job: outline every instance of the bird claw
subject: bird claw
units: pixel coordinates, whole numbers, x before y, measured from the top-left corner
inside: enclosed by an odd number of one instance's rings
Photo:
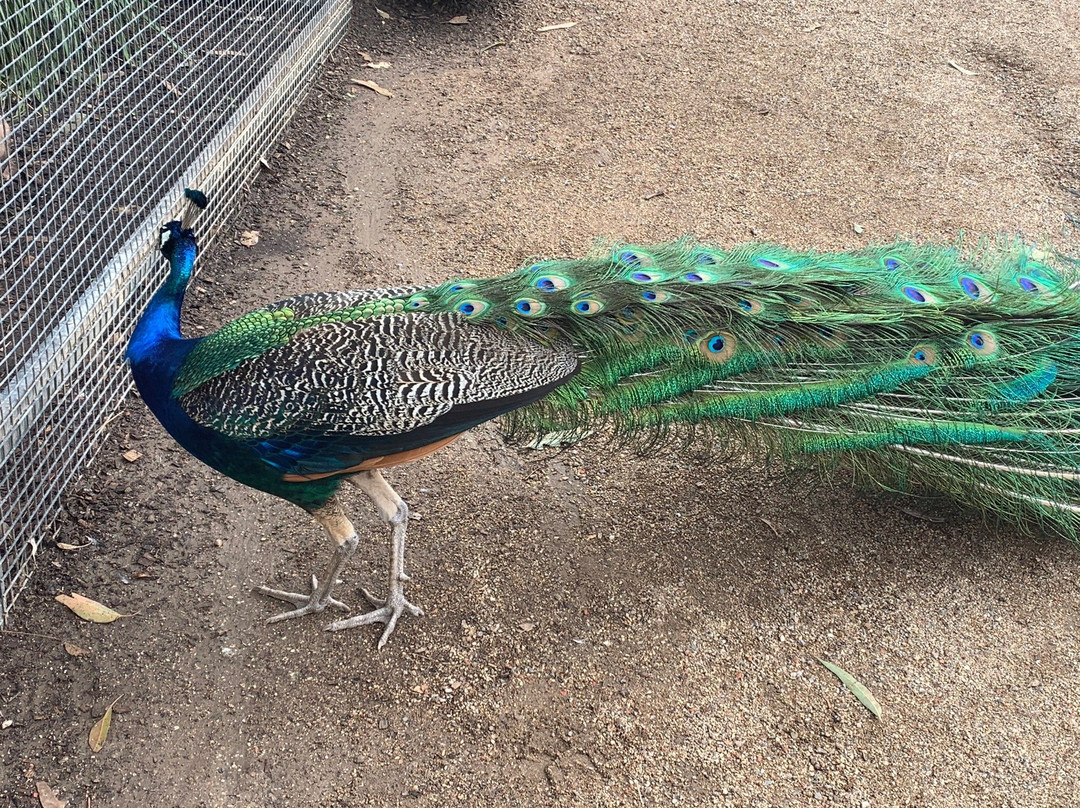
[[[367,613],[340,620],[330,624],[326,627],[327,631],[339,631],[362,625],[380,622],[386,625],[376,647],[381,650],[385,645],[394,630],[401,615],[406,612],[413,616],[422,616],[424,613],[422,609],[410,603],[400,591],[392,591],[387,599],[378,599],[365,589],[360,589],[364,596],[375,608]]]
[[[311,582],[311,591],[308,595],[293,593],[264,586],[256,587],[256,591],[270,597],[292,603],[299,608],[275,615],[267,619],[266,623],[271,624],[285,620],[320,612],[329,606],[345,611],[350,611],[350,607],[326,593],[322,599],[318,598],[319,588],[317,577],[313,574]]]

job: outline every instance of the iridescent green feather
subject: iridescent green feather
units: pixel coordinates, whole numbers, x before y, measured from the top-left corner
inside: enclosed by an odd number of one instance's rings
[[[579,347],[585,359],[579,379],[544,401],[509,417],[514,432],[608,430],[648,444],[668,437],[680,424],[704,426],[788,457],[826,453],[855,458],[891,484],[936,489],[1010,519],[1033,518],[1076,537],[1080,443],[1072,434],[1080,428],[1080,296],[1070,288],[1074,267],[1064,259],[1041,256],[1019,242],[986,243],[974,250],[897,244],[844,254],[797,252],[771,245],[745,245],[728,250],[686,241],[652,247],[621,245],[583,259],[542,262],[498,278],[448,283],[416,295],[410,304],[428,310],[457,311],[469,319],[552,338],[552,329]]]

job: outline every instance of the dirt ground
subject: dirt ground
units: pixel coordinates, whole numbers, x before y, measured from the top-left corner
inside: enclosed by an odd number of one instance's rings
[[[71,554],[47,542],[0,645],[0,805],[31,806],[39,779],[77,806],[854,806],[1076,806],[1080,789],[1080,554],[1066,541],[995,530],[948,505],[852,491],[842,478],[824,482],[743,462],[664,454],[646,460],[596,443],[539,452],[506,447],[493,426],[478,429],[440,454],[389,475],[411,506],[408,594],[428,615],[404,621],[383,652],[375,652],[376,629],[325,634],[326,615],[269,627],[262,622],[280,606],[250,591],[263,582],[301,586],[329,549],[319,527],[297,510],[214,474],[185,455],[132,397],[88,471],[71,489],[56,540],[94,546]],[[727,244],[758,238],[841,250],[900,236],[946,242],[967,233],[1017,232],[1075,249],[1070,188],[1079,186],[1080,8],[1066,0],[922,1],[606,0],[421,6],[383,1],[390,20],[360,1],[350,32],[230,227],[205,258],[185,316],[189,334],[203,333],[262,303],[302,291],[438,281],[457,274],[503,272],[532,256],[577,255],[600,236],[662,241],[689,232]],[[386,533],[357,496],[355,519],[367,534],[338,592],[357,606],[359,585],[384,586]],[[105,626],[79,622],[52,597],[73,589],[135,616]],[[877,721],[814,658],[820,655],[856,674],[882,702]],[[92,754],[86,735],[113,699],[119,699],[105,749]],[[349,81],[371,78],[395,93],[387,99]],[[261,231],[254,249],[237,245],[242,230]],[[577,27],[540,33],[538,27],[566,20]],[[363,51],[391,68],[365,69]],[[58,638],[91,652],[72,658]]]

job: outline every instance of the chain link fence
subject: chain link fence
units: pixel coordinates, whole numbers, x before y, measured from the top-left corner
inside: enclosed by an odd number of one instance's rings
[[[157,252],[160,223],[178,215],[184,186],[203,189],[214,203],[200,218],[200,230],[210,238],[281,132],[327,54],[342,35],[350,9],[348,0],[50,0],[34,3],[0,0],[0,626],[29,574],[30,559],[49,531],[63,488],[86,462],[118,403],[132,385],[122,358],[130,328],[167,271]]]

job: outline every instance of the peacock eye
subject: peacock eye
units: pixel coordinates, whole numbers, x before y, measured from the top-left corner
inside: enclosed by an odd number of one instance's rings
[[[547,293],[559,291],[567,288],[570,284],[570,280],[565,277],[557,275],[545,275],[537,278],[534,282],[534,286],[539,290]]]
[[[411,298],[407,301],[406,306],[411,309],[418,309],[423,308],[429,305],[429,301],[426,297],[420,296],[416,296]]]
[[[628,266],[632,266],[647,269],[656,265],[655,261],[649,254],[632,250],[623,250],[618,255],[618,261]]]
[[[457,307],[457,311],[461,314],[467,317],[475,317],[484,312],[489,306],[488,302],[478,299],[471,299],[460,302]]]
[[[759,267],[767,269],[779,269],[786,268],[786,264],[769,258],[758,258],[755,262]]]
[[[726,362],[734,355],[736,340],[734,336],[726,332],[712,332],[697,342],[699,354],[711,363]]]
[[[972,330],[965,335],[965,340],[967,345],[977,356],[984,357],[990,357],[997,353],[998,347],[998,343],[994,334],[986,330]]]
[[[987,291],[977,279],[969,276],[961,276],[959,279],[959,284],[963,292],[974,301],[987,296]]]
[[[527,317],[537,317],[543,314],[547,307],[546,303],[530,298],[520,298],[514,301],[515,310],[520,314]]]
[[[590,316],[597,314],[604,309],[604,303],[600,300],[593,298],[586,298],[575,301],[572,305],[573,311],[581,315]]]
[[[918,303],[925,303],[927,299],[926,295],[920,290],[913,286],[904,286],[902,289],[903,294],[909,299]]]
[[[937,348],[929,344],[922,344],[914,347],[909,353],[908,358],[913,365],[929,366],[937,365],[939,356]]]

